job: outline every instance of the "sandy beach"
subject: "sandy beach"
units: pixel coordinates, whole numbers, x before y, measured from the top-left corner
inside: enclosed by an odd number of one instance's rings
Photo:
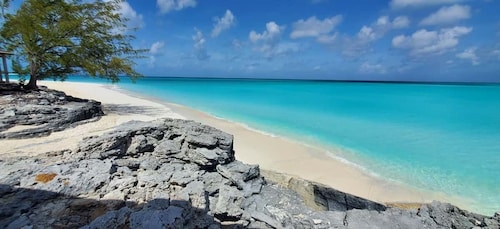
[[[311,147],[284,138],[271,136],[250,129],[241,124],[219,119],[202,112],[179,105],[171,103],[157,101],[123,91],[116,86],[90,83],[58,82],[49,82],[43,81],[39,83],[50,88],[63,91],[72,96],[100,101],[106,114],[99,121],[82,125],[60,132],[53,133],[49,136],[32,139],[10,140],[2,140],[2,149],[1,157],[7,157],[14,154],[18,156],[21,152],[27,156],[45,152],[66,149],[73,149],[83,137],[97,135],[109,130],[119,124],[132,120],[141,120],[145,121],[167,117],[172,118],[191,119],[220,129],[234,136],[234,147],[237,159],[243,162],[251,164],[259,164],[262,169],[270,170],[288,174],[324,184],[348,193],[383,203],[401,202],[406,203],[422,203],[437,200],[448,202],[467,208],[456,199],[442,194],[419,190],[374,177],[355,167],[330,157],[324,150]]]

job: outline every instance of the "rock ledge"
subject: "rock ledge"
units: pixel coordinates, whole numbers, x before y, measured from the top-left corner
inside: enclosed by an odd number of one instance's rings
[[[104,114],[102,110],[100,102],[72,97],[67,95],[63,92],[49,89],[41,86],[38,90],[26,91],[19,88],[12,84],[3,84],[0,88],[0,139],[25,138],[29,138],[49,135],[53,132],[60,131],[73,126],[84,123],[97,120]],[[22,127],[18,130],[13,130],[12,127]]]

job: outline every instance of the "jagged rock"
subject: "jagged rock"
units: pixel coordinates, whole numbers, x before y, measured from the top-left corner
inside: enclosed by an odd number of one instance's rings
[[[191,121],[164,119],[151,122],[129,122],[118,127],[114,130],[100,136],[83,139],[76,150],[62,150],[45,153],[32,157],[11,157],[0,160],[0,228],[56,228],[60,227],[83,228],[275,228],[468,228],[476,227],[497,228],[500,223],[500,215],[488,217],[467,212],[450,205],[436,202],[422,206],[419,210],[407,210],[392,208],[311,182],[286,175],[265,171],[261,172],[257,165],[247,165],[234,160],[234,152],[232,148],[232,136],[215,129]]]
[[[235,188],[230,186],[221,186],[219,192],[217,203],[214,210],[215,217],[222,221],[236,221],[240,219],[243,214],[243,209],[241,209],[244,199],[244,195],[239,191]]]
[[[100,229],[119,228],[123,228],[126,226],[129,215],[133,212],[128,207],[124,207],[119,210],[114,211],[110,211],[94,220],[88,225],[87,225],[81,228],[84,229]]]
[[[14,90],[0,92],[0,99],[4,104],[0,108],[0,139],[5,138],[28,138],[48,135],[53,132],[60,131],[79,124],[97,120],[104,114],[102,110],[100,102],[89,100],[80,99],[68,96],[62,92],[48,89],[41,86],[39,90],[30,91]],[[32,126],[32,128],[16,131],[6,131],[17,125]]]

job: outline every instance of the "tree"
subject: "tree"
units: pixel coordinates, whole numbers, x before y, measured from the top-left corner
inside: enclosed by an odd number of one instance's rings
[[[7,14],[0,34],[4,40],[6,50],[16,53],[17,57],[13,62],[19,74],[29,72],[30,79],[25,88],[30,89],[37,88],[37,79],[51,78],[63,80],[69,75],[78,73],[98,77],[111,79],[114,83],[119,81],[119,77],[123,75],[128,76],[134,80],[141,75],[132,68],[134,64],[132,60],[139,57],[145,50],[135,50],[129,42],[135,37],[124,33],[126,20],[118,12],[122,0],[100,1],[89,3],[76,0],[26,0],[15,14],[11,15]]]
[[[0,0],[0,4],[1,12],[2,17],[4,17],[5,13],[5,9],[9,7],[10,3],[10,0]]]

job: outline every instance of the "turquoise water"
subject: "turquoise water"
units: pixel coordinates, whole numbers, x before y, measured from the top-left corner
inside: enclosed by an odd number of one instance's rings
[[[470,209],[489,215],[500,210],[500,85],[441,85],[419,84],[352,83],[336,82],[263,80],[202,79],[146,78],[133,85],[125,81],[118,86],[133,92],[189,106],[222,118],[244,123],[249,126],[276,135],[283,136],[309,144],[318,145],[359,166],[374,174],[418,188],[441,192],[470,200]],[[334,149],[343,149],[340,153]]]

